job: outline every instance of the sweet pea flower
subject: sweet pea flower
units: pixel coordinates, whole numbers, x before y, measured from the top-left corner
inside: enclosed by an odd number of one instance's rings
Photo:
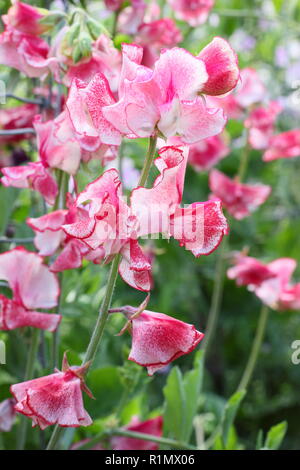
[[[92,249],[102,248],[104,252],[104,258],[110,260],[113,255],[119,253],[123,255],[119,271],[124,280],[135,288],[147,291],[151,289],[151,264],[138,243],[138,238],[162,233],[167,237],[172,237],[178,240],[180,245],[191,251],[195,256],[206,255],[215,250],[228,230],[227,222],[222,213],[220,200],[195,203],[183,208],[180,207],[182,196],[185,172],[188,155],[188,148],[165,147],[159,150],[159,157],[155,159],[155,164],[160,173],[156,179],[152,188],[137,187],[132,191],[130,199],[130,206],[123,200],[121,186],[117,171],[113,169],[107,170],[96,180],[88,185],[86,189],[78,195],[74,204],[78,207],[85,203],[88,208],[88,217],[82,221],[63,225],[63,229],[69,237],[82,241]]]
[[[139,28],[135,41],[139,45],[143,46],[143,53],[142,64],[150,68],[151,68],[159,57],[160,52],[162,48],[170,48],[175,46],[182,41],[182,35],[180,30],[172,19],[168,18],[163,18],[147,23],[143,23]]]
[[[119,18],[118,24],[118,28],[121,33],[133,36],[136,35],[140,26],[143,22],[147,6],[144,0],[130,0],[130,4],[125,8],[121,11]]]
[[[150,441],[146,441],[141,439],[137,439],[124,436],[116,436],[111,438],[111,448],[114,450],[158,450],[159,444]],[[162,437],[163,431],[163,419],[161,415],[156,417],[142,422],[134,416],[129,425],[124,428],[126,430],[136,432],[143,433],[157,437]]]
[[[202,93],[223,94],[234,88],[239,78],[239,72],[236,56],[226,41],[220,38],[215,38],[196,58],[183,49],[177,48],[162,51],[160,57],[154,65],[154,71],[141,65],[143,49],[133,45],[123,45],[123,62],[119,90],[119,102],[102,107],[103,116],[122,133],[130,137],[150,137],[157,129],[166,138],[179,135],[184,143],[191,144],[203,139],[220,133],[224,128],[226,120],[221,109],[213,109],[207,108],[204,98],[198,95]],[[94,101],[98,99],[95,95]]]
[[[266,95],[266,89],[256,70],[252,68],[248,67],[241,70],[240,77],[240,86],[236,90],[235,98],[238,104],[239,105],[244,108],[247,108],[256,103],[262,102]]]
[[[67,111],[62,111],[55,119],[43,122],[41,115],[36,115],[33,122],[33,127],[36,129],[38,150],[40,159],[45,168],[58,168],[74,176],[78,170],[81,161],[89,161],[92,159],[97,159],[104,163],[106,160],[105,156],[110,146],[102,144],[95,152],[90,152],[82,148],[74,132],[72,124]]]
[[[274,309],[279,311],[286,310],[298,310],[300,307],[300,283],[294,284],[291,283],[291,278],[297,264],[295,260],[291,258],[280,258],[268,264],[268,268],[275,274],[275,277],[264,282],[260,286],[255,289],[255,293],[260,299],[264,303]]]
[[[83,149],[89,152],[97,151],[102,145],[120,145],[121,141],[121,134],[105,117],[103,113],[104,106],[114,104],[115,100],[112,94],[107,80],[103,74],[97,73],[88,85],[82,81],[75,78],[72,83],[66,105],[72,125],[74,130],[75,136]]]
[[[272,101],[267,107],[259,107],[253,110],[245,121],[245,126],[249,131],[249,142],[252,148],[260,150],[268,147],[274,132],[274,125],[277,115],[281,112],[282,108],[280,104],[276,101]]]
[[[75,64],[72,60],[64,55],[63,50],[56,52],[56,55],[62,63],[64,63],[67,67],[67,71],[63,78],[63,82],[66,86],[70,86],[74,78],[76,78],[88,84],[97,73],[102,73],[108,81],[113,94],[117,92],[121,67],[121,56],[120,51],[115,48],[111,39],[102,33],[97,40],[92,43],[91,57],[84,58]],[[63,43],[60,47],[63,48]]]
[[[221,172],[215,169],[210,172],[209,179],[209,186],[214,196],[218,197],[231,215],[238,220],[240,220],[248,216],[262,204],[264,203],[271,193],[271,187],[267,185],[257,184],[252,185],[239,183],[239,182],[231,179]]]
[[[38,106],[34,104],[25,104],[20,106],[2,109],[0,109],[0,130],[13,130],[15,129],[32,127],[34,117],[38,112]],[[0,143],[3,144],[17,142],[24,140],[30,139],[34,135],[27,132],[27,134],[0,136]]]
[[[227,144],[225,137],[221,134],[205,139],[197,143],[190,146],[189,153],[189,164],[193,166],[196,171],[208,171],[222,159],[230,153],[230,149]]]
[[[0,168],[4,176],[1,179],[2,184],[7,187],[10,186],[18,188],[29,188],[38,191],[49,205],[54,205],[58,193],[58,189],[56,181],[48,169],[45,168],[42,162],[31,162],[23,166],[15,166]]]
[[[17,0],[11,0],[12,5],[8,10],[7,14],[2,16],[2,19],[5,25],[15,29],[23,33],[38,36],[46,32],[49,28],[49,26],[38,22],[49,12],[43,9],[34,7],[26,3],[23,3]]]
[[[276,160],[282,158],[294,158],[300,155],[300,129],[296,129],[294,130],[288,131],[274,136],[271,140],[268,148],[265,152],[263,156],[263,161],[269,161]]]
[[[91,397],[91,393],[86,386],[84,382],[84,376],[86,372],[86,366],[70,366],[65,356],[63,362],[62,372],[56,369],[53,374],[17,384],[11,386],[11,392],[17,402],[14,410],[32,419],[33,427],[38,426],[43,430],[49,426],[57,424],[62,427],[71,427],[88,426],[92,424],[92,420],[84,408],[82,393],[83,390]]]
[[[238,286],[248,286],[250,289],[256,287],[260,286],[263,282],[267,280],[275,277],[276,275],[267,265],[252,257],[247,256],[242,253],[234,257],[234,266],[228,269],[227,273],[228,279],[235,279]]]
[[[4,32],[0,34],[0,64],[16,69],[23,73],[30,78],[38,77],[44,79],[50,71],[57,77],[59,64],[56,58],[50,56],[50,50],[48,45],[42,38],[35,36],[26,34],[13,28],[7,27]]]
[[[180,20],[186,21],[189,25],[195,27],[200,25],[204,23],[207,19],[210,12],[214,5],[214,0],[168,0],[169,5],[175,13],[176,18]]]
[[[158,370],[162,368],[182,355],[192,352],[203,338],[204,334],[196,330],[194,326],[186,323],[164,314],[150,311],[142,309],[147,305],[148,297],[145,302],[138,308],[128,306],[114,309],[110,309],[110,313],[121,312],[129,319],[121,333],[123,333],[128,328],[132,336],[132,347],[128,359],[142,366],[147,367],[148,375],[152,375]]]
[[[0,432],[9,432],[11,429],[14,423],[15,419],[15,415],[16,413],[14,408],[15,404],[15,400],[11,398],[7,399],[0,403]]]
[[[300,307],[300,283],[294,284],[291,283],[291,278],[297,264],[295,260],[291,258],[280,258],[267,264],[265,264],[253,258],[240,254],[234,258],[234,266],[228,270],[227,274],[230,279],[235,279],[238,285],[247,285],[248,289],[254,292],[259,299],[265,304],[275,310],[298,310]]]
[[[22,247],[18,247],[10,251],[0,254],[0,279],[7,281],[13,293],[13,300],[9,299],[0,294],[0,330],[10,330],[22,327],[29,326],[55,332],[61,320],[61,315],[41,313],[34,310],[37,309],[48,309],[56,307],[59,293],[59,287],[58,282],[54,274],[50,272],[48,267],[44,265],[41,257],[35,253],[29,252]]]
[[[121,6],[123,2],[123,0],[104,0],[104,1],[106,8],[112,11],[116,11],[116,10],[120,9]]]
[[[53,256],[61,248],[60,252],[50,267],[51,272],[59,272],[69,269],[81,267],[83,258],[85,258],[97,264],[102,262],[103,258],[103,252],[102,248],[93,250],[86,245],[83,241],[70,238],[66,234],[62,227],[65,224],[71,223],[82,220],[88,217],[85,208],[76,208],[70,195],[68,195],[67,200],[68,209],[54,211],[37,218],[28,218],[27,223],[36,234],[34,239],[34,243],[41,256]]]

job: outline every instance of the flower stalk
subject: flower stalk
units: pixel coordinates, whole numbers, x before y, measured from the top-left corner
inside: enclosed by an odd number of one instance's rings
[[[269,308],[264,304],[261,309],[256,332],[248,362],[241,380],[237,390],[238,391],[245,389],[247,389],[253,374],[255,367],[259,354],[264,337],[268,318],[269,314]]]

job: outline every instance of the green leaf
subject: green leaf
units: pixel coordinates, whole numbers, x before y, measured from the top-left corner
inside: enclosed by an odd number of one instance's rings
[[[190,371],[185,374],[183,383],[184,387],[186,406],[185,428],[184,429],[183,436],[184,442],[189,442],[193,428],[193,420],[197,412],[198,408],[198,401],[201,391],[202,382],[203,378],[203,351],[198,351],[195,356],[194,363],[194,368]]]
[[[241,390],[232,395],[226,404],[224,409],[224,413],[222,421],[222,437],[225,447],[227,446],[230,428],[232,426],[241,403],[246,393],[246,390]]]
[[[163,390],[165,398],[164,415],[164,433],[169,436],[181,441],[183,438],[185,431],[186,403],[186,399],[182,375],[180,370],[178,367],[174,367],[168,377],[166,385]]]
[[[265,442],[264,447],[270,450],[277,450],[280,446],[285,436],[287,429],[287,423],[288,422],[284,421],[272,427],[267,434]]]

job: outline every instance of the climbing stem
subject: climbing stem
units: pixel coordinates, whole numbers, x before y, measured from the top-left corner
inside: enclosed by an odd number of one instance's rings
[[[40,333],[39,329],[32,329],[32,333],[25,371],[24,381],[27,381],[33,379],[34,375],[35,362],[37,355],[38,347],[39,345]],[[24,416],[21,416],[21,420],[18,432],[17,441],[17,450],[23,450],[26,442],[27,431],[28,427],[28,418]]]
[[[247,389],[253,374],[255,367],[259,354],[264,337],[268,318],[269,314],[269,308],[264,304],[261,309],[256,332],[252,346],[251,352],[245,369],[241,380],[237,390]]]

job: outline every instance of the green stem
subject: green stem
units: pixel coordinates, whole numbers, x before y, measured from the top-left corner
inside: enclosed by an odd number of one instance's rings
[[[53,332],[52,343],[52,369],[58,368],[59,364],[59,348],[60,330],[60,326],[58,326],[58,328]],[[60,272],[58,277],[59,277],[60,288],[60,292],[57,309],[57,314],[61,314],[62,301],[63,291],[63,281],[64,275],[63,277],[64,272]]]
[[[148,151],[146,156],[138,185],[138,186],[145,187],[146,185],[149,174],[150,169],[152,164],[155,153],[157,140],[157,135],[155,135],[149,138],[149,142]]]
[[[115,11],[113,21],[112,31],[111,33],[112,39],[113,41],[117,33],[118,22],[119,16],[121,12],[121,9],[119,9]]]
[[[104,298],[102,302],[97,321],[88,346],[83,362],[83,365],[90,361],[90,365],[92,364],[101,341],[105,325],[109,314],[108,311],[110,307],[115,285],[118,274],[118,270],[121,259],[121,255],[117,254],[114,259],[113,259],[107,284]],[[144,165],[140,178],[139,185],[142,186],[146,183],[154,156],[156,148],[157,137],[155,136],[149,138],[149,146]],[[56,425],[53,432],[47,447],[47,450],[54,450],[58,444],[60,438],[63,431],[63,429]]]
[[[83,363],[84,364],[90,361],[93,362],[99,345],[102,337],[103,332],[108,316],[108,310],[110,306],[116,281],[118,274],[118,269],[121,258],[121,254],[117,254],[114,259],[112,263],[108,280],[105,295],[100,309],[98,318],[89,344],[84,358]]]
[[[24,377],[24,381],[32,380],[34,375],[35,361],[38,350],[40,335],[39,329],[33,329],[32,334],[30,346],[28,354],[26,368]],[[17,450],[23,450],[25,446],[27,433],[28,421],[27,417],[22,416],[17,438]]]
[[[248,141],[249,133],[247,129],[246,132],[246,143],[242,152],[241,157],[238,173],[239,182],[241,182],[244,180],[247,170],[249,162],[249,157],[251,148]]]
[[[76,450],[86,450],[91,448],[95,445],[99,443],[104,437],[111,436],[122,436],[134,439],[138,439],[157,443],[161,445],[179,449],[197,450],[198,449],[194,446],[171,439],[159,437],[153,435],[136,432],[123,429],[115,429],[110,432],[101,433],[96,436],[90,440],[86,443],[77,448]]]
[[[223,293],[224,284],[225,266],[225,254],[228,242],[226,237],[221,244],[219,250],[217,262],[216,267],[216,271],[213,289],[212,299],[205,336],[202,342],[202,347],[204,350],[204,357],[206,356],[213,337],[215,332],[218,320],[219,314]]]
[[[253,374],[265,333],[267,321],[269,313],[269,308],[263,304],[261,311],[257,327],[256,334],[252,346],[251,352],[249,357],[248,362],[241,380],[239,385],[237,391],[247,389],[248,386]]]

